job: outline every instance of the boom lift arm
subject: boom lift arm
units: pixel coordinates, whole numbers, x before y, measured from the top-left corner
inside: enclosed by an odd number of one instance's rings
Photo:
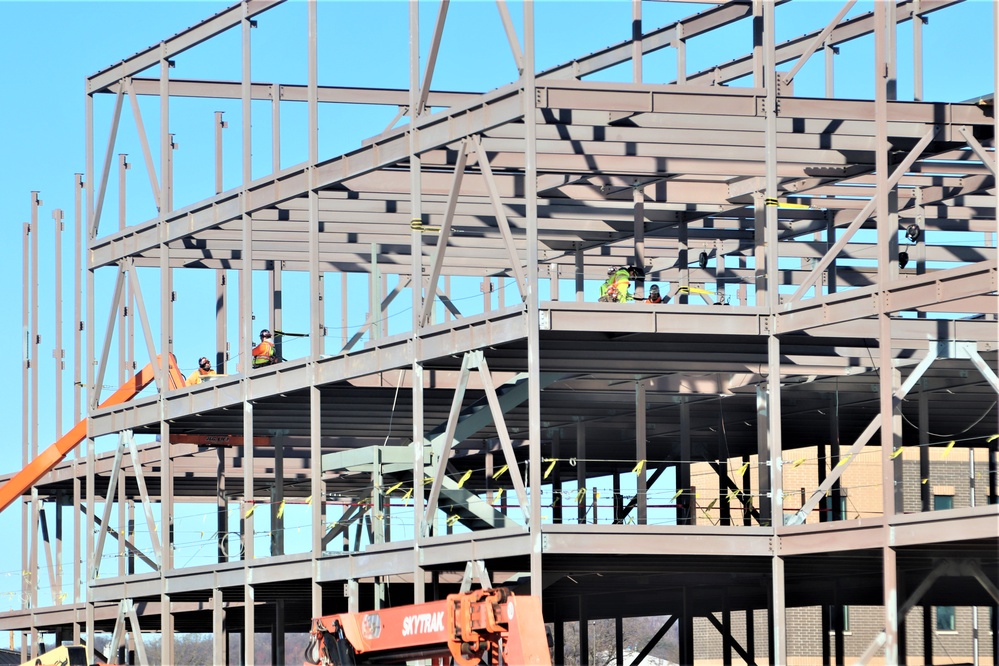
[[[456,666],[477,666],[481,663],[514,666],[551,666],[551,659],[539,597],[515,596],[508,588],[495,588],[449,595],[445,600],[358,613],[337,614],[314,619],[310,642],[305,655],[305,666],[356,666],[377,659],[377,663],[401,663],[405,660],[450,657]]]
[[[86,417],[28,464],[0,488],[0,513],[4,510],[20,496],[26,492],[54,467],[87,436],[87,421]],[[100,407],[108,407],[129,401],[139,393],[155,378],[155,364],[150,362],[111,395]],[[186,384],[178,368],[175,357],[169,353],[168,376],[170,389],[182,387]],[[159,355],[154,363],[161,362]]]

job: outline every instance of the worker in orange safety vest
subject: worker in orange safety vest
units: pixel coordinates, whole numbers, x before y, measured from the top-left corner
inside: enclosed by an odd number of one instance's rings
[[[252,351],[253,358],[252,362],[253,368],[266,366],[276,362],[275,351],[274,345],[271,341],[272,334],[267,328],[260,331],[260,342]]]

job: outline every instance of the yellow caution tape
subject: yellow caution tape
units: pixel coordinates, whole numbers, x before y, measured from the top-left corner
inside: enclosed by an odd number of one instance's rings
[[[425,477],[423,483],[423,485],[428,485],[432,483],[434,479],[431,477]]]
[[[954,446],[957,440],[953,440],[948,443],[943,452],[941,458],[946,458],[949,454],[951,450]]]
[[[678,489],[676,493],[672,496],[671,501],[674,501],[684,493],[684,489],[680,488],[682,489]]]
[[[848,454],[847,456],[843,457],[837,465],[837,467],[843,466],[847,464],[851,459],[853,457],[852,454]]]
[[[545,472],[544,471],[543,479],[547,479],[553,470],[555,466],[559,459],[551,459],[549,464]]]
[[[586,490],[585,488],[580,488],[577,493],[576,499],[576,503],[578,504],[582,503],[585,498]]]
[[[313,500],[313,496],[311,494],[307,499],[305,503],[307,504],[305,505],[311,505]]]
[[[893,459],[897,458],[902,452],[904,447],[900,447],[894,451],[889,458]]]
[[[737,489],[732,489],[734,490],[730,490],[726,497],[727,501],[731,502],[732,501],[737,498],[738,495],[740,491]]]
[[[986,440],[987,443],[991,443],[993,441],[997,439],[999,439],[999,434],[995,434],[991,436]]]
[[[690,293],[708,295],[715,295],[717,292],[695,287],[692,287],[688,285],[683,285],[678,288],[678,293]]]
[[[745,472],[749,469],[750,463],[746,461],[739,469],[736,473],[740,476],[744,476]]]
[[[253,514],[255,509],[255,505],[251,505],[244,515],[244,519],[248,518]]]
[[[632,470],[632,474],[633,473],[637,475],[640,474],[646,462],[646,459],[643,459],[638,462]]]
[[[508,465],[505,464],[496,472],[492,475],[492,479],[497,479],[504,473],[508,470]]]
[[[402,482],[398,482],[387,490],[385,492],[386,495],[390,494],[401,487],[402,486]]]
[[[455,514],[448,516],[447,522],[447,526],[452,526],[459,520],[459,516]]]
[[[765,206],[770,207],[777,207],[787,209],[802,209],[806,210],[811,208],[809,205],[792,203],[774,198],[765,198]]]
[[[413,218],[410,224],[412,230],[423,233],[438,233],[441,231],[441,227],[424,225],[420,218]]]
[[[717,498],[713,499],[712,500],[709,504],[703,511],[705,514],[712,509],[713,509],[717,501]]]
[[[282,500],[279,505],[276,515],[277,520],[278,519],[282,519],[285,508],[285,502],[286,501]]]
[[[494,498],[492,503],[493,505],[497,504],[502,496],[504,488],[499,488]]]
[[[799,458],[792,463],[792,469],[799,467],[800,465],[804,463],[806,459],[804,458]]]
[[[470,469],[465,472],[465,473],[460,479],[457,485],[457,488],[461,489],[466,482],[472,475],[472,470]]]
[[[927,484],[929,479],[927,478],[923,478],[922,480],[921,478],[921,482],[923,485]]]
[[[411,488],[404,494],[403,499],[407,506],[409,504],[408,503],[415,489]]]

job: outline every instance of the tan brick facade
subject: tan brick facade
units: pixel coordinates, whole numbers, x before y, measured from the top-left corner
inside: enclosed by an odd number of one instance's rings
[[[923,486],[927,488],[930,511],[934,509],[934,496],[946,498],[938,501],[955,509],[970,506],[972,488],[968,449],[948,449],[946,445],[929,448],[929,475],[920,477],[920,448],[906,446],[895,463],[900,470],[903,490],[902,511],[907,514],[921,511]],[[870,519],[882,516],[881,447],[869,446],[849,462],[841,480],[845,520]],[[822,607],[787,608],[787,666],[821,666],[823,662]],[[931,608],[932,664],[972,664],[974,652],[973,612],[971,606],[954,607],[954,630],[937,631],[936,608]],[[818,486],[818,468],[824,462],[829,471],[828,460],[819,462],[817,447],[807,447],[784,457],[783,474],[785,516],[795,512]],[[852,606],[847,611],[849,626],[842,636],[844,663],[853,663],[864,652],[884,626],[884,612],[881,606]],[[718,629],[705,618],[695,618],[695,657],[697,666],[722,665],[722,638]],[[924,664],[923,606],[916,606],[905,618],[907,664]],[[981,607],[978,612],[978,666],[994,666],[991,608]],[[987,451],[978,448],[975,452],[974,488],[976,505],[988,503]],[[718,523],[720,498],[716,499],[705,485],[698,488],[697,523]],[[755,656],[759,664],[769,664],[766,611],[756,611],[755,616]],[[732,639],[745,651],[746,645],[746,612],[738,611],[731,614]],[[828,640],[831,662],[835,664],[835,636],[831,631]],[[819,523],[821,510],[810,512],[807,523]],[[692,478],[707,477],[710,468],[704,469],[692,470]],[[733,665],[745,663],[737,649],[731,655]],[[729,469],[738,471],[743,461],[730,460]],[[742,514],[733,501],[733,519]],[[875,657],[870,664],[883,664],[881,657]],[[752,459],[750,469],[757,469],[757,461]]]

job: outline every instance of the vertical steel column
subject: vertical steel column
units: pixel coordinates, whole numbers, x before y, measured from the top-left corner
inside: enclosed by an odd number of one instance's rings
[[[117,528],[119,536],[115,555],[116,554],[118,573],[118,577],[122,577],[126,574],[124,551],[124,544],[122,541],[125,535],[129,533],[127,526],[127,517],[126,513],[128,504],[125,485],[127,477],[124,464],[118,472],[118,477],[116,486],[118,509],[117,513],[118,517],[118,524]],[[139,460],[132,460],[133,468],[139,464]],[[111,502],[112,498],[108,496],[107,501]]]
[[[82,376],[82,348],[83,318],[82,314],[83,272],[82,262],[85,227],[82,206],[83,190],[84,186],[82,173],[75,173],[74,178],[74,221],[75,225],[74,240],[74,312],[73,319],[74,323],[73,422],[79,422],[82,417],[82,401],[81,394],[85,389]],[[81,602],[81,564],[83,547],[81,541],[83,537],[80,506],[82,505],[81,456],[78,450],[74,450],[71,454],[73,469],[73,584],[72,602],[75,606]],[[73,639],[75,644],[80,644],[80,622],[73,622]]]
[[[217,473],[216,480],[217,496],[216,500],[217,514],[217,559],[218,563],[229,561],[229,546],[228,542],[229,532],[228,509],[228,500],[226,488],[226,470],[225,457],[226,447],[216,447],[217,457]]]
[[[588,610],[585,597],[579,594],[578,598],[578,624],[579,628],[578,633],[579,638],[578,642],[579,646],[579,666],[589,666],[590,647],[589,642],[589,621]]]
[[[832,654],[830,636],[832,630],[831,625],[832,606],[828,604],[821,605],[821,618],[820,633],[822,645],[822,662],[823,666],[832,666]]]
[[[682,589],[682,613],[678,623],[679,635],[678,634],[679,652],[679,660],[681,664],[688,665],[692,665],[695,663],[694,654],[694,645],[693,610],[691,602],[689,586],[684,585]],[[780,662],[771,662],[775,664]]]
[[[731,504],[728,493],[729,467],[729,453],[725,433],[724,415],[719,413],[719,422],[718,450],[719,468],[718,472],[719,516],[719,525],[728,526],[732,524],[731,513]]]
[[[722,662],[723,666],[732,666],[732,636],[731,613],[729,606],[729,601],[727,591],[723,597],[722,622]]]
[[[677,468],[677,490],[681,491],[679,497],[679,507],[677,511],[677,525],[688,525],[692,523],[694,512],[694,506],[696,502],[691,486],[691,472],[692,454],[691,441],[690,406],[686,395],[680,395],[680,458]]]
[[[170,426],[166,419],[165,394],[169,389],[168,372],[169,360],[172,349],[172,273],[168,240],[168,230],[165,220],[166,214],[172,210],[172,136],[169,132],[169,69],[172,63],[167,59],[167,48],[165,42],[161,46],[160,71],[160,85],[161,201],[158,224],[159,230],[160,306],[160,375],[163,379],[159,402],[161,465],[161,530],[163,542],[160,566],[160,621],[163,638],[161,646],[163,663],[174,663],[173,619],[171,614],[170,599],[166,592],[166,574],[173,569],[173,493],[172,460],[170,454]]]
[[[641,466],[637,473],[636,486],[638,524],[643,525],[647,524],[648,512],[647,489],[647,464],[642,464],[647,458],[647,418],[646,388],[645,381],[636,382],[635,395],[636,405],[635,426],[636,448],[636,464]]]
[[[880,368],[879,399],[882,422],[880,434],[882,473],[883,529],[883,597],[885,620],[884,660],[886,664],[897,664],[899,657],[898,581],[895,550],[890,545],[890,522],[896,510],[896,497],[894,471],[892,456],[897,439],[893,403],[894,385],[892,367],[892,335],[890,314],[881,307],[879,314],[879,364]],[[888,101],[895,98],[894,59],[894,3],[885,3],[875,7],[875,101],[877,202],[876,211],[878,235],[878,286],[882,291],[897,272],[897,256],[892,256],[893,239],[897,239],[897,224],[892,228],[889,195],[888,151],[891,147],[887,137]]]
[[[285,542],[283,513],[284,509],[284,447],[285,443],[283,437],[272,438],[272,446],[274,458],[274,482],[272,488],[270,510],[271,529],[270,556],[283,555]]]
[[[420,335],[423,300],[422,234],[414,229],[411,233],[411,264],[413,358],[412,363],[413,455],[413,479],[422,478],[424,473],[424,423],[423,367],[420,361],[421,355]],[[410,156],[411,221],[422,222],[422,198],[421,159],[417,152],[417,133],[420,86],[419,59],[419,1],[411,1],[409,7],[409,63],[410,67],[409,110],[410,123],[409,138]],[[423,534],[424,488],[422,483],[414,483],[414,538],[413,543],[414,603],[423,603],[425,599],[425,574],[421,563],[419,534]]]
[[[274,603],[274,613],[275,613],[271,639],[271,664],[285,664],[285,633],[284,629],[285,621],[285,598],[277,598]]]
[[[126,377],[126,368],[128,356],[126,345],[128,338],[126,334],[128,309],[130,302],[131,289],[127,283],[123,287],[122,301],[120,307],[118,321],[118,370],[117,377],[119,386],[124,384]],[[118,187],[118,203],[119,231],[126,228],[126,172],[130,167],[127,158],[127,154],[119,154]]]
[[[39,242],[40,230],[38,222],[38,212],[42,203],[36,190],[31,193],[30,260],[31,285],[30,306],[31,331],[29,344],[30,372],[30,419],[26,427],[30,429],[29,459],[33,460],[38,456],[39,446],[39,394],[40,344],[38,282]],[[38,592],[39,582],[38,575],[40,502],[37,487],[32,487],[31,493],[30,526],[27,537],[29,552],[29,560],[27,564],[28,577],[21,582],[28,584],[28,596],[30,608],[38,607]],[[34,655],[39,638],[38,630],[33,626],[31,631],[32,635],[32,650]]]
[[[322,452],[321,393],[316,383],[315,364],[322,352],[323,313],[321,297],[321,274],[319,268],[318,238],[319,230],[318,207],[318,194],[310,186],[309,197],[309,267],[310,368],[312,374],[309,387],[310,443],[310,520],[312,527],[311,555],[314,562],[323,554],[322,537],[325,531],[325,501],[322,477]],[[309,0],[307,7],[308,11],[308,136],[310,167],[318,160],[318,19],[317,0]],[[279,108],[280,90],[273,90],[274,135],[273,165],[276,172],[280,164],[279,129]],[[311,611],[313,618],[323,615],[321,585],[313,578],[311,585]],[[346,309],[341,328],[346,335]],[[346,289],[341,289],[342,297],[346,302]]]
[[[677,224],[678,241],[678,254],[677,265],[679,269],[678,281],[681,288],[690,286],[689,253],[689,245],[688,224],[685,219],[680,219]],[[688,291],[684,289],[678,292],[677,303],[686,305],[689,301]]]
[[[555,606],[553,622],[554,627],[553,634],[553,652],[555,664],[563,663],[565,658],[565,622],[562,616],[560,606]]]
[[[624,663],[624,648],[623,625],[623,619],[620,613],[618,613],[615,618],[615,663],[623,665]]]
[[[254,482],[255,477],[253,405],[250,399],[251,395],[249,373],[252,367],[251,349],[253,344],[252,319],[252,218],[248,210],[247,189],[252,178],[251,87],[251,22],[248,2],[242,2],[243,15],[241,22],[241,62],[242,186],[241,202],[242,222],[242,262],[240,276],[241,339],[240,344],[242,380],[244,456],[243,481],[243,500],[241,508],[244,570],[247,574],[243,588],[244,603],[243,647],[245,652],[243,663],[252,666],[255,662],[255,615],[254,592],[249,573],[254,559],[254,520],[253,511],[255,499]]]
[[[645,261],[644,213],[644,189],[639,187],[633,187],[634,218],[634,265],[641,270],[644,277]],[[634,294],[635,301],[645,299],[644,286],[644,278],[639,278],[636,282]],[[636,6],[641,4],[637,1]]]
[[[31,282],[30,271],[30,240],[34,231],[30,223],[23,224],[22,260],[22,337],[21,341],[22,361],[22,429],[22,466],[27,466],[31,459],[30,450],[30,407],[31,403],[30,384],[30,369],[32,364],[31,349],[31,338],[32,332],[29,314],[31,307],[30,293],[28,287]],[[21,523],[27,535],[33,522],[29,522],[30,518],[28,503],[21,501]],[[29,556],[28,539],[24,538],[21,543],[21,563],[22,571],[27,569]],[[21,608],[23,609],[29,582],[22,576],[21,583]]]
[[[574,243],[575,247],[574,257],[575,263],[575,282],[576,302],[584,302],[585,298],[585,255],[582,247],[580,243]]]
[[[83,275],[82,257],[85,240],[85,227],[82,208],[82,200],[84,184],[82,174],[76,173],[74,177],[74,222],[76,226],[74,236],[74,330],[74,380],[73,393],[74,399],[73,422],[79,422],[82,418],[82,406],[81,393],[85,390],[82,374],[82,347],[83,319],[82,311]],[[74,459],[81,458],[76,450],[71,454]]]
[[[553,470],[554,476],[552,483],[552,518],[553,524],[561,524],[563,521],[563,510],[564,500],[562,492],[561,457],[561,429],[556,429],[552,434],[552,447],[551,456],[556,462]]]
[[[40,363],[40,335],[38,319],[39,315],[38,283],[39,275],[38,263],[39,259],[39,240],[40,232],[38,220],[38,212],[42,202],[37,191],[31,191],[30,255],[30,325],[29,360],[31,393],[30,400],[30,414],[29,418],[30,434],[29,457],[25,463],[37,457],[39,449],[39,419],[38,404],[39,396],[38,383]]]
[[[525,191],[527,259],[526,289],[527,321],[528,415],[529,419],[528,488],[530,503],[529,527],[531,542],[530,567],[532,595],[541,598],[544,587],[542,576],[541,483],[541,416],[539,279],[537,167],[536,140],[537,129],[534,0],[525,0],[523,7],[524,54],[522,74],[525,134]]]
[[[228,637],[225,628],[225,609],[222,590],[218,588],[213,588],[211,600],[212,606],[212,632],[213,636],[212,663],[217,665],[222,666],[228,663]]]
[[[642,18],[642,4],[641,0],[632,0],[632,53],[631,57],[634,83],[642,83],[643,79],[642,64],[642,39],[643,35]],[[624,663],[619,657],[618,663]]]
[[[913,58],[913,101],[922,101],[923,97],[923,42],[922,27],[926,19],[921,15],[922,7],[922,0],[912,0]]]
[[[62,396],[63,392],[62,379],[62,372],[66,365],[65,359],[66,355],[62,348],[62,238],[63,226],[61,209],[57,208],[52,211],[52,220],[55,224],[55,347],[52,351],[52,355],[55,360],[55,437],[62,437]]]
[[[381,338],[382,320],[383,322],[380,291],[381,275],[378,263],[379,243],[371,243],[370,248],[370,270],[368,282],[370,320],[369,339],[373,341]],[[435,320],[432,315],[431,321]],[[430,298],[435,297],[430,294]]]
[[[86,535],[85,564],[85,572],[94,569],[92,560],[95,543],[95,481],[96,455],[91,422],[88,418],[87,425],[86,452],[86,478],[87,497],[86,520],[84,531]],[[87,223],[86,232],[87,246],[92,235],[91,222],[94,212],[94,198],[93,177],[94,173],[93,112],[93,96],[87,93],[85,101],[85,137],[86,200],[85,219]],[[86,330],[86,370],[85,401],[88,417],[94,397],[95,368],[93,363],[95,344],[93,328],[94,314],[94,271],[88,267],[86,274],[86,321],[91,323]],[[95,663],[94,643],[95,609],[88,583],[85,597],[86,603],[85,616],[87,643],[87,663]]]
[[[752,475],[749,471],[749,467],[751,460],[750,455],[743,455],[742,460],[743,465],[746,471],[742,473],[742,493],[744,497],[743,510],[743,526],[750,526],[752,523],[752,513],[749,509],[757,503],[753,503],[752,486]],[[761,504],[760,510],[764,509]]]
[[[275,174],[280,171],[281,157],[281,143],[280,129],[281,125],[280,116],[280,107],[282,88],[280,84],[272,84],[270,92],[271,97],[272,123],[272,172]]]
[[[825,58],[824,62],[825,68],[825,96],[830,99],[834,97],[834,56],[838,54],[838,48],[832,45],[827,38],[823,46]]]
[[[215,368],[218,374],[226,374],[226,368],[228,344],[227,331],[227,305],[226,272],[223,268],[216,271],[216,296],[215,311],[216,351]],[[228,127],[228,123],[223,120],[223,112],[216,111],[214,124],[215,132],[215,194],[221,193],[224,189],[223,178],[223,135],[222,130]]]
[[[586,505],[585,501],[586,477],[586,422],[582,420],[577,420],[576,440],[577,478],[577,490],[576,501],[578,505],[577,518],[577,524],[585,524],[586,520]]]
[[[771,664],[786,663],[786,638],[784,561],[780,551],[780,539],[776,535],[777,526],[783,525],[783,505],[780,374],[780,345],[776,333],[776,316],[780,305],[779,290],[779,259],[777,206],[769,204],[777,198],[777,135],[776,126],[778,79],[775,45],[776,28],[774,3],[766,2],[763,8],[763,45],[764,79],[766,86],[765,155],[766,176],[765,180],[766,298],[768,313],[768,373],[766,390],[767,414],[767,441],[771,503],[771,521],[774,531],[774,550],[772,560],[771,615],[770,635],[773,647],[770,653]],[[760,459],[761,468],[765,461],[761,454]]]

